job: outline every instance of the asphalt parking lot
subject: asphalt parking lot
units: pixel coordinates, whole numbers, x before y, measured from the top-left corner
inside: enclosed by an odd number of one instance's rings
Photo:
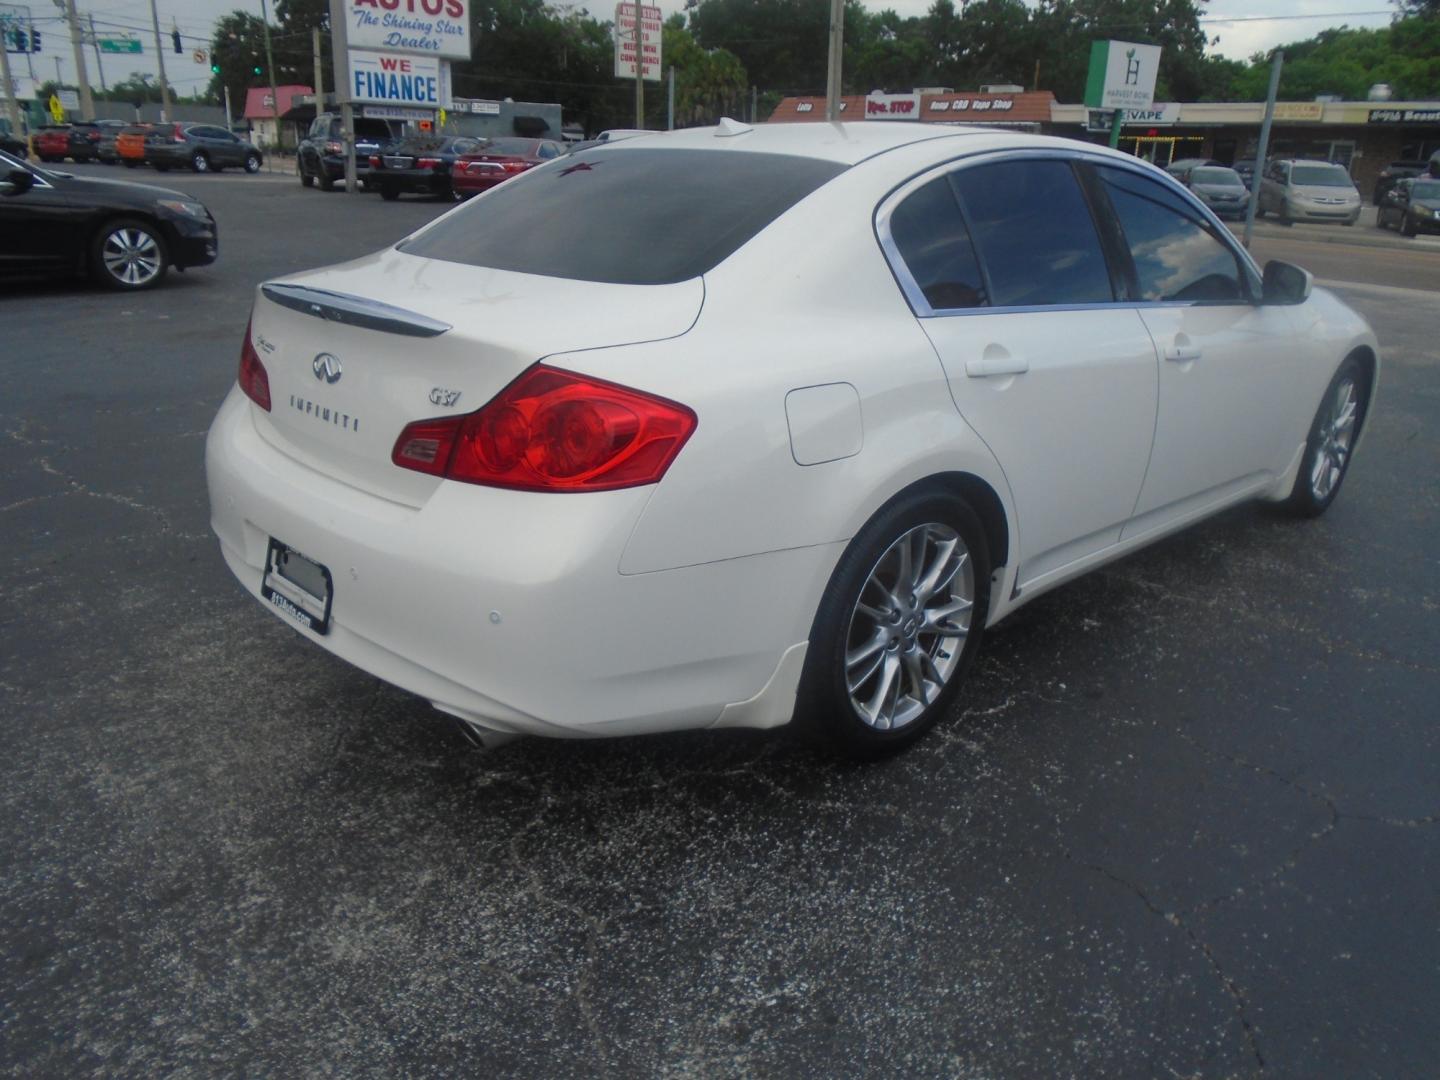
[[[728,732],[595,743],[524,741],[476,753],[426,704],[330,657],[261,609],[231,580],[209,530],[202,464],[204,432],[232,381],[254,284],[290,270],[352,258],[395,240],[447,206],[304,190],[283,178],[171,175],[153,180],[202,196],[221,224],[221,260],[145,295],[119,296],[74,283],[1,291],[0,710],[5,748],[0,895],[0,1068],[14,1075],[559,1075],[1385,1077],[1433,1075],[1440,1056],[1440,735],[1440,342],[1440,250],[1314,242],[1302,226],[1255,246],[1310,267],[1373,321],[1383,349],[1382,389],[1344,491],[1326,517],[1303,524],[1245,506],[1039,599],[993,631],[955,717],[908,754],[876,766],[839,765],[773,734]]]

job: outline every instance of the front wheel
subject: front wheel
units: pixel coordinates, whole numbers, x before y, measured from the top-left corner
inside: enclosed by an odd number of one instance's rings
[[[796,720],[846,757],[871,759],[893,753],[913,743],[935,724],[952,703],[980,642],[989,603],[990,563],[983,528],[971,508],[958,497],[922,489],[892,501],[857,534],[834,571],[814,622],[797,702]]]
[[[314,177],[310,174],[304,171],[303,166],[299,173],[300,181],[303,187],[310,188],[314,183]]]
[[[210,161],[205,153],[197,151],[192,157],[190,164],[193,170],[198,173],[202,173],[210,171]]]
[[[1418,231],[1414,222],[1408,212],[1407,212],[1402,219],[1400,231],[1405,237],[1415,237]]]
[[[244,162],[245,173],[254,174],[259,172],[262,164],[261,159],[258,155],[252,153],[246,156]]]
[[[107,287],[125,291],[135,291],[153,287],[162,279],[169,265],[163,239],[153,226],[135,219],[121,219],[104,224],[93,242],[91,252],[91,268],[96,278]]]
[[[1364,369],[1356,359],[1348,359],[1339,368],[1329,384],[1310,429],[1305,452],[1287,507],[1299,516],[1314,517],[1324,512],[1334,500],[1348,471],[1353,449],[1365,418],[1369,388]]]

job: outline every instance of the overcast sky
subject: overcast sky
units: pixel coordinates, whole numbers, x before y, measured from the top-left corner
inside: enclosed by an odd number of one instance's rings
[[[1390,23],[1393,10],[1375,0],[1210,0],[1202,22],[1211,39],[1220,38],[1211,50],[1236,60],[1340,25],[1376,27]],[[207,44],[216,18],[237,8],[259,12],[261,0],[156,0],[165,42],[167,75],[179,93],[192,93],[209,81],[209,65],[195,63],[190,52]],[[149,0],[77,0],[82,17],[94,15],[100,34],[129,32],[144,40],[144,56],[104,56],[104,74],[110,83],[126,77],[133,71],[155,72],[153,39],[150,29]],[[42,33],[44,52],[31,58],[35,75],[41,79],[55,78],[55,59],[60,58],[66,82],[72,84],[75,76],[68,34],[56,6],[49,0],[28,0],[32,15]],[[901,15],[923,15],[932,0],[894,0],[888,4],[875,0],[868,5],[875,10],[892,5]],[[174,21],[184,36],[185,54],[177,56],[171,50],[169,31]],[[94,49],[86,49],[86,61],[91,82],[98,85]],[[24,76],[26,58],[11,54],[12,73]],[[659,0],[667,14],[682,8],[684,0]],[[608,5],[589,8],[596,17],[612,17]]]

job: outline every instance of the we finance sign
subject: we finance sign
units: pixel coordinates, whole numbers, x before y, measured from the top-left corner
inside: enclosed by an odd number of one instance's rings
[[[471,58],[470,29],[470,0],[344,0],[349,18],[348,43],[352,48],[404,52],[467,60]]]
[[[356,102],[433,109],[442,107],[440,60],[436,58],[352,50],[349,54],[351,100]]]

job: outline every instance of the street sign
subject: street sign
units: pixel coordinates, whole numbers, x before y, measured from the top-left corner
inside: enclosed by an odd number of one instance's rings
[[[357,0],[340,0],[347,17],[347,47],[467,60],[471,58],[470,27],[470,0]]]
[[[440,97],[440,59],[433,57],[412,56],[350,49],[349,54],[349,88],[352,101],[390,105],[400,107],[424,107],[433,111],[443,104]]]
[[[1149,109],[1152,104],[1161,51],[1161,47],[1120,41],[1094,41],[1092,45],[1084,101],[1087,107],[1105,109]]]
[[[636,75],[635,3],[617,3],[615,18],[615,77],[634,80]],[[642,76],[645,80],[659,82],[662,78],[661,34],[663,16],[660,7],[646,5],[641,8],[641,56]]]
[[[80,100],[78,91],[69,89],[59,89],[58,94],[59,102],[64,109],[73,111],[80,109]]]
[[[205,65],[208,61],[208,54],[206,50],[202,49],[196,49],[192,54],[193,61],[198,65]]]
[[[48,110],[55,123],[62,123],[65,118],[65,112],[60,100],[56,95],[52,94],[48,100]]]
[[[100,38],[98,41],[101,52],[116,54],[141,54],[144,46],[140,40],[129,38]]]

